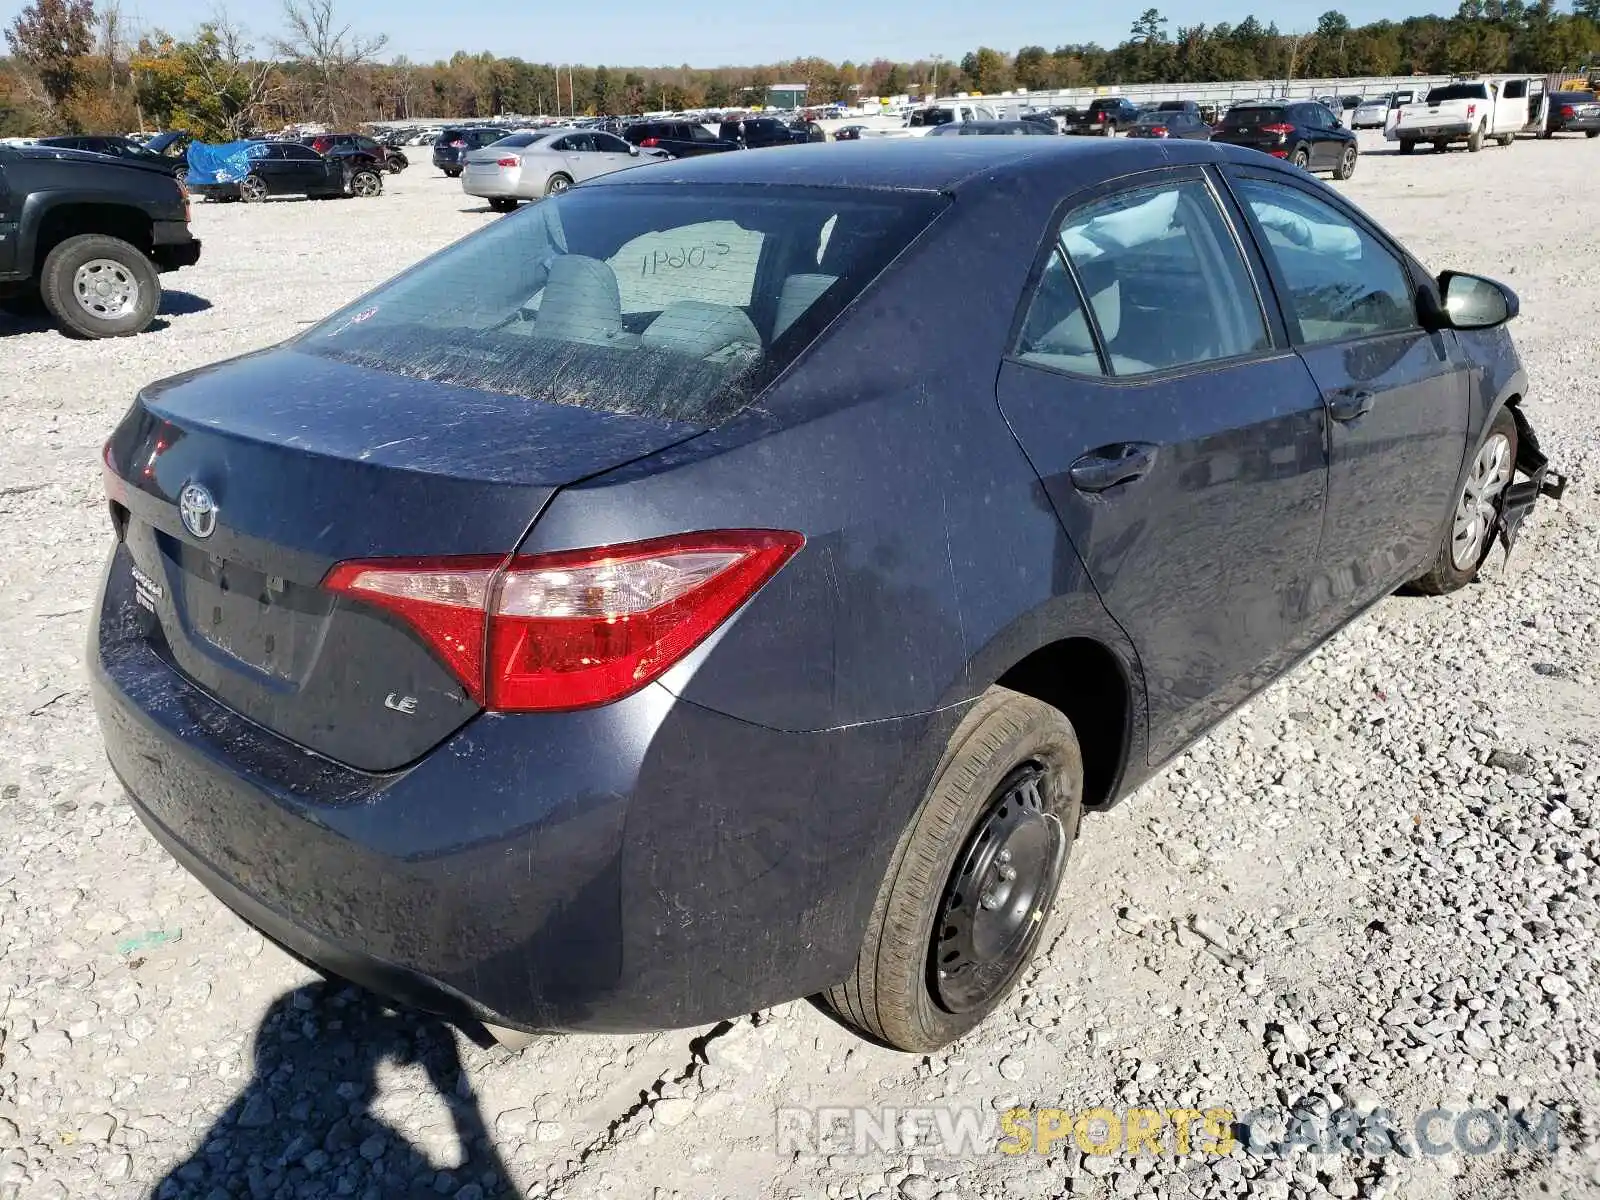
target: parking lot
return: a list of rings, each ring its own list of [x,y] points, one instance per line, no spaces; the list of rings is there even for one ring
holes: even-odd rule
[[[233,916],[161,850],[122,803],[100,748],[83,674],[86,625],[109,535],[97,457],[106,434],[142,384],[277,342],[431,251],[500,217],[419,161],[372,199],[194,205],[201,264],[173,275],[156,327],[139,337],[88,343],[0,314],[0,655],[0,816],[0,1197],[247,1196],[887,1197],[1230,1196],[1568,1196],[1600,1191],[1600,690],[1600,509],[1596,489],[1596,281],[1600,279],[1600,143],[1579,138],[1406,157],[1366,133],[1358,172],[1339,187],[1437,269],[1467,269],[1507,281],[1523,302],[1513,329],[1533,386],[1525,408],[1553,465],[1574,478],[1563,501],[1537,507],[1509,565],[1454,596],[1388,598],[1110,814],[1086,822],[1042,957],[1013,1001],[950,1051],[922,1059],[871,1046],[803,1000],[722,1026],[635,1037],[542,1037],[520,1055],[480,1047],[445,1026],[330,987]],[[1435,1145],[1367,1155],[1304,1148],[1268,1156],[1210,1138],[1181,1153],[1085,1154],[1071,1137],[1043,1152],[867,1153],[822,1137],[815,1109],[856,1108],[892,1126],[910,1108],[974,1113],[989,1121],[1011,1107],[1330,1112],[1391,1109],[1405,1128],[1436,1107]],[[1539,1110],[1551,1107],[1558,1146],[1549,1154],[1456,1134],[1456,1114]]]

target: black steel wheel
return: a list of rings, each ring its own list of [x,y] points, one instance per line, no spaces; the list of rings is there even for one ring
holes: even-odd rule
[[[948,885],[929,958],[933,989],[946,1009],[959,1014],[986,1005],[1023,967],[1059,881],[1065,860],[1066,840],[1060,819],[1045,809],[1043,796],[1044,768],[1035,761],[1017,767],[1002,782],[960,856],[961,864]]]

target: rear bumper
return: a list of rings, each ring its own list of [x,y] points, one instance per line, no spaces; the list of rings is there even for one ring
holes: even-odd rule
[[[1566,119],[1558,119],[1551,125],[1551,132],[1587,132],[1600,130],[1600,115],[1590,117],[1577,117]]]
[[[464,170],[460,180],[464,194],[485,198],[506,198],[529,199],[533,196],[520,171],[514,178],[500,173],[475,173],[469,168]]]
[[[1402,127],[1397,126],[1386,133],[1386,139],[1394,141],[1438,141],[1459,140],[1467,138],[1471,131],[1471,126],[1465,121],[1444,121],[1435,123]]]
[[[91,689],[108,756],[140,817],[179,861],[240,915],[303,959],[421,1008],[526,1029],[633,1031],[701,1024],[818,991],[848,974],[891,847],[959,711],[815,733],[781,733],[710,712],[653,685],[618,703],[584,712],[475,719],[409,769],[378,776],[319,759],[225,709],[166,664],[144,641],[129,596],[112,582],[92,623]]]

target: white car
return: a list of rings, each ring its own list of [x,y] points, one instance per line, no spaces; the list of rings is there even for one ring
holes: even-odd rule
[[[465,155],[461,182],[464,193],[487,199],[495,211],[512,211],[520,202],[560,193],[581,181],[654,160],[660,156],[644,152],[618,137],[602,131],[566,127],[515,133]]]
[[[1388,113],[1394,100],[1393,94],[1384,96],[1365,98],[1353,111],[1350,117],[1350,127],[1357,130],[1365,128],[1381,128],[1385,125]]]
[[[1470,152],[1480,151],[1487,140],[1494,139],[1504,146],[1510,146],[1518,133],[1539,133],[1544,127],[1548,100],[1544,78],[1525,76],[1502,76],[1485,78],[1467,77],[1431,89],[1422,101],[1400,106],[1395,120],[1386,127],[1385,138],[1399,143],[1399,153],[1410,154],[1419,142],[1430,142],[1437,151],[1445,150],[1451,143],[1465,141]]]

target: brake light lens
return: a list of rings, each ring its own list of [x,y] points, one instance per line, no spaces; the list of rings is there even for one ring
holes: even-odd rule
[[[642,148],[656,148],[659,144],[659,138],[652,136],[641,140],[639,144]]]
[[[1281,136],[1288,136],[1294,134],[1294,126],[1286,123],[1277,123],[1260,126],[1260,132]]]
[[[1469,104],[1467,108],[1467,117],[1470,118],[1474,116],[1476,111],[1476,104]]]
[[[502,167],[516,167],[520,165],[520,160],[514,156],[504,156],[497,159],[497,166]]]
[[[463,148],[467,145],[463,139],[456,139],[449,143],[450,147],[455,148]]]
[[[1575,110],[1573,106],[1565,105],[1560,109],[1560,116],[1563,118],[1573,118],[1575,115]]]
[[[1149,131],[1153,136],[1165,138],[1169,133],[1168,128],[1164,126],[1154,126]]]
[[[805,543],[802,534],[781,531],[726,530],[684,534],[622,545],[530,556],[355,561],[335,565],[323,582],[327,589],[382,609],[404,621],[431,646],[480,706],[499,712],[554,711],[590,707],[619,700],[661,676],[715,630],[781,568]]]

